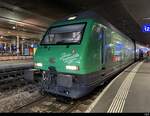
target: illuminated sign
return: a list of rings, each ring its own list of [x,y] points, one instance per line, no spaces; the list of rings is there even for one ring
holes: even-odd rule
[[[144,24],[142,27],[142,31],[145,32],[150,32],[150,24]]]

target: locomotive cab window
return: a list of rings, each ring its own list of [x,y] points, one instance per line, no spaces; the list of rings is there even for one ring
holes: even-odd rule
[[[85,27],[85,23],[83,24],[76,24],[63,26],[55,27],[50,28],[46,34],[41,42],[41,44],[45,44],[43,45],[48,44],[69,44],[80,43],[81,39],[82,39],[83,33]]]

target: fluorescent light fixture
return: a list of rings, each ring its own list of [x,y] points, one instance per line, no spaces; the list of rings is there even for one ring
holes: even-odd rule
[[[76,19],[76,16],[72,16],[74,17],[69,17],[68,20],[72,20]]]
[[[69,70],[74,70],[75,71],[79,70],[79,66],[66,66],[66,69]]]
[[[150,17],[144,17],[143,19],[149,20],[150,18]]]

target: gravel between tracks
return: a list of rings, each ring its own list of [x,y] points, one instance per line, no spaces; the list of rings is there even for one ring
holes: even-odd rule
[[[5,95],[1,98],[0,99],[0,112],[10,112],[17,108],[18,107],[22,106],[33,101],[38,98],[42,96],[40,94],[38,90],[39,89],[33,88],[33,90],[30,89],[30,91],[28,90],[21,89],[15,93],[13,93],[13,94],[6,97]]]

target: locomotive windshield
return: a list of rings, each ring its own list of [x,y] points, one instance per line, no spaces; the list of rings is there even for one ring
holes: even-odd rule
[[[83,33],[83,32],[85,25],[86,24],[75,24],[73,25],[69,25],[56,27],[50,28],[46,34],[41,42],[42,46],[44,43],[44,45],[47,44],[69,44],[76,43],[80,43]]]

